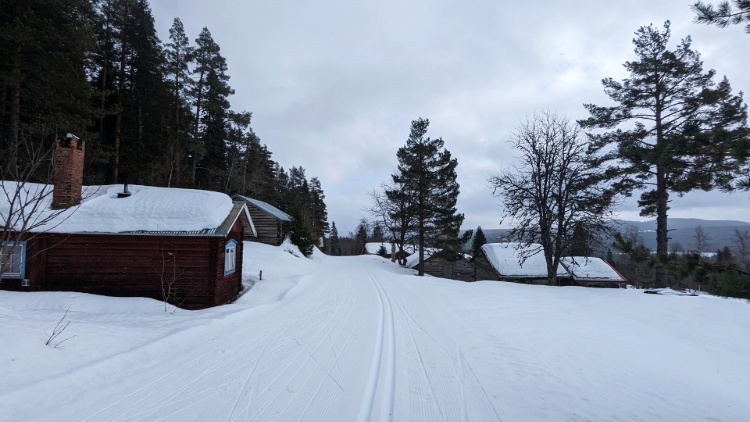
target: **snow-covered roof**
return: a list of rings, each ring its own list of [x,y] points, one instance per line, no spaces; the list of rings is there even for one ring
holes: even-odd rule
[[[592,257],[574,256],[572,257],[565,257],[561,258],[561,262],[574,277],[579,280],[607,280],[617,282],[625,282],[622,276],[606,262],[600,258]]]
[[[519,243],[510,242],[508,243],[488,243],[482,246],[483,251],[487,257],[490,263],[500,276],[519,278],[547,278],[547,272],[546,262],[541,251],[541,245],[533,244],[526,246]],[[557,277],[569,275],[563,266],[559,266],[557,272]],[[526,258],[521,265],[519,259],[522,253],[535,253]]]
[[[31,222],[43,223],[31,231],[36,232],[65,233],[167,233],[181,232],[183,234],[221,234],[232,215],[235,219],[242,212],[248,213],[245,206],[235,206],[230,197],[223,193],[199,190],[128,185],[131,196],[119,199],[117,194],[123,192],[123,185],[83,186],[82,191],[82,204],[60,211],[50,209],[52,185],[24,183],[18,191],[21,198],[42,197],[38,208],[32,212]],[[0,181],[0,210],[1,218],[7,219],[10,209],[9,195],[13,195],[19,186],[15,181]],[[13,227],[18,229],[19,225]]]
[[[241,195],[235,195],[234,197],[237,199],[243,200],[250,204],[251,204],[258,208],[262,211],[282,221],[291,221],[292,217],[288,214],[269,204],[263,201],[251,198]]]

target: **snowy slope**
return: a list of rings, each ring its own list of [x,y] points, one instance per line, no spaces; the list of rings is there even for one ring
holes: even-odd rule
[[[378,256],[299,258],[293,247],[246,243],[244,275],[251,289],[234,304],[201,311],[174,310],[154,300],[113,298],[61,292],[20,293],[0,292],[0,369],[0,419],[11,421],[217,421],[323,421],[388,420],[407,421],[472,420],[485,421],[589,420],[744,421],[750,413],[750,364],[750,304],[707,296],[698,297],[645,295],[638,290],[535,286],[487,281],[468,283],[420,277]],[[70,324],[62,337],[75,336],[55,349],[43,343],[68,306]]]

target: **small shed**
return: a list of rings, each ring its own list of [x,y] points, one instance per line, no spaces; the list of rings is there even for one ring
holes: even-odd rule
[[[455,280],[466,281],[475,281],[475,268],[472,262],[464,256],[454,260],[450,260],[437,253],[437,251],[426,248],[425,253],[425,259],[423,263],[424,273],[437,277]],[[416,253],[407,258],[407,267],[414,269],[418,269],[419,262],[418,253]]]
[[[245,202],[255,225],[257,233],[257,237],[248,237],[247,240],[263,243],[275,246],[281,245],[288,233],[288,226],[293,217],[266,202],[240,195],[234,195],[233,199]]]
[[[476,280],[497,280],[531,284],[547,284],[547,271],[546,262],[541,251],[541,245],[536,244],[526,245],[513,242],[506,243],[489,243],[482,246],[474,261]],[[570,275],[562,265],[558,267],[557,277],[559,285],[570,284]]]
[[[574,256],[570,257],[562,257],[561,263],[571,275],[572,280],[572,284],[576,285],[594,287],[612,287],[616,288],[624,285],[628,282],[622,275],[607,262],[599,258],[593,257]]]

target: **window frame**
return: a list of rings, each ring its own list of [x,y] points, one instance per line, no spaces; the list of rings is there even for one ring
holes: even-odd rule
[[[237,241],[233,239],[229,239],[224,246],[224,276],[230,275],[236,272],[237,268]]]
[[[11,256],[18,255],[20,259],[19,272],[12,273],[7,271],[0,273],[0,278],[7,279],[25,279],[26,253],[27,246],[26,241],[6,241],[0,243],[0,271],[2,271],[2,257],[9,254],[4,253],[6,247],[9,247],[12,252]],[[15,250],[13,250],[20,247],[20,254]],[[13,262],[10,263],[11,268],[8,268],[9,271],[13,266]]]

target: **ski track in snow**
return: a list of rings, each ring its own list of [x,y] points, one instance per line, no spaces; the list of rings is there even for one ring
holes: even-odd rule
[[[380,282],[372,273],[368,271],[367,275],[376,291],[379,305],[379,313],[376,338],[375,352],[371,364],[367,384],[363,396],[359,414],[356,420],[362,422],[374,420],[388,421],[393,419],[396,369],[396,351],[393,309],[388,295]],[[375,407],[378,396],[381,400],[380,407]]]
[[[304,261],[285,282],[288,288],[273,301],[243,308],[241,302],[205,319],[196,312],[194,326],[180,325],[127,350],[114,350],[81,363],[65,350],[51,352],[72,362],[49,379],[21,380],[18,385],[5,385],[0,396],[0,421],[42,421],[372,421],[635,420],[706,420],[709,413],[689,410],[699,393],[710,401],[727,400],[714,411],[718,420],[735,420],[748,409],[742,396],[747,389],[748,369],[734,365],[731,371],[722,366],[723,358],[735,363],[745,350],[725,338],[746,338],[748,325],[730,325],[741,313],[729,314],[699,337],[681,336],[661,344],[659,339],[682,328],[682,322],[662,307],[671,330],[648,331],[654,320],[630,319],[635,325],[615,325],[633,313],[631,303],[642,303],[641,312],[657,300],[691,306],[701,299],[637,297],[626,291],[559,289],[480,282],[469,284],[414,276],[378,257],[329,257],[320,262]],[[658,375],[660,368],[640,359],[637,338],[646,338],[651,357],[668,356],[657,365],[670,366],[677,349],[692,361],[704,362],[688,371],[667,372],[678,381]],[[723,348],[708,348],[721,359],[710,360],[702,339],[708,337]],[[708,300],[692,314],[714,309],[715,301]],[[284,253],[280,256],[293,265],[298,260]],[[117,336],[128,333],[120,320]],[[601,335],[617,326],[617,335]],[[577,341],[564,341],[574,331]],[[710,387],[696,390],[702,382]],[[729,331],[717,334],[729,324]]]

